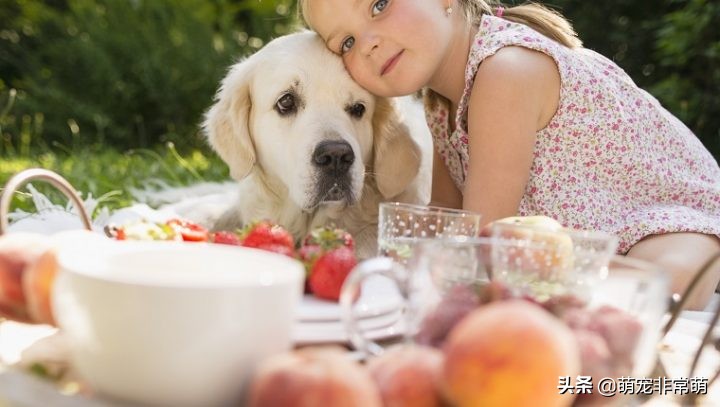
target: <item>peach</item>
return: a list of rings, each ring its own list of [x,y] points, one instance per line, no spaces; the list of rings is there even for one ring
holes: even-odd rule
[[[552,218],[544,216],[507,217],[496,221],[492,224],[510,225],[506,227],[499,226],[493,229],[495,236],[513,241],[520,241],[529,245],[527,246],[510,247],[502,246],[502,254],[500,263],[511,265],[515,268],[519,268],[528,273],[536,273],[541,280],[560,278],[573,265],[574,257],[572,238],[565,232],[563,227],[559,222]]]
[[[381,403],[379,392],[367,371],[351,360],[342,351],[335,348],[307,348],[282,354],[268,358],[260,364],[250,386],[249,407],[299,406],[306,407],[324,407],[328,406],[349,407],[380,407]]]
[[[19,232],[7,234],[0,237],[0,316],[20,322],[55,324],[51,306],[51,295],[57,271],[59,267],[56,252],[65,246],[82,245],[93,240],[103,240],[107,238],[99,234],[85,230],[71,230],[57,233],[51,236],[33,233],[27,233]]]
[[[523,225],[543,229],[549,231],[561,231],[563,228],[562,224],[553,218],[546,216],[539,215],[535,216],[517,216],[501,218],[485,226],[481,232],[481,235],[486,236],[490,236],[492,231],[492,226],[495,224],[500,224]]]
[[[384,407],[436,407],[442,405],[442,400],[440,384],[443,362],[443,354],[438,350],[431,347],[411,345],[402,345],[391,348],[380,356],[370,360],[367,366],[369,372],[379,389]]]
[[[55,325],[55,321],[52,309],[51,301],[52,291],[55,279],[59,266],[55,251],[51,249],[46,251],[39,257],[35,263],[27,267],[23,275],[23,289],[26,294],[27,306],[27,310],[30,317],[33,322]]]
[[[451,332],[445,346],[445,361],[443,375],[443,387],[446,395],[456,406],[567,406],[573,402],[574,395],[558,393],[559,376],[576,377],[579,372],[580,363],[578,346],[572,331],[559,320],[537,305],[521,300],[508,300],[483,306],[469,314]]]
[[[0,237],[0,315],[10,319],[22,322],[34,322],[33,317],[38,315],[32,315],[28,308],[28,300],[29,294],[25,287],[36,285],[31,280],[40,275],[34,272],[29,277],[27,272],[31,270],[43,270],[41,274],[45,279],[49,272],[48,268],[58,268],[53,261],[54,255],[46,253],[53,247],[50,238],[44,235],[29,233],[12,233]],[[45,301],[33,297],[33,302],[40,303]]]
[[[563,227],[562,224],[553,218],[547,216],[541,215],[536,215],[534,216],[520,216],[508,217],[497,220],[496,222],[500,223],[504,223],[519,224],[536,227],[540,227],[547,230],[552,231],[557,231],[562,230]]]

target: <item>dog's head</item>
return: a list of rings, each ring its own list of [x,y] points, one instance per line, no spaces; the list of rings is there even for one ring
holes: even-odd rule
[[[379,191],[386,199],[401,193],[416,175],[420,162],[419,148],[410,136],[408,128],[400,122],[391,100],[374,97],[354,82],[344,68],[340,58],[327,50],[320,37],[307,31],[278,38],[250,57],[234,65],[223,80],[214,104],[207,113],[203,128],[212,147],[228,165],[233,178],[241,180],[254,171],[261,171],[263,176],[280,181],[287,189],[288,196],[297,206],[308,210],[325,203],[351,205],[360,199],[366,176],[375,177]]]

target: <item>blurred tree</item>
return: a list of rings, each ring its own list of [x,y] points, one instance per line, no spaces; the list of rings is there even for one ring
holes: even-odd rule
[[[682,1],[683,7],[663,16],[662,23],[657,32],[657,38],[654,55],[658,65],[656,81],[649,88],[668,108],[693,129],[714,155],[716,160],[720,160],[720,3],[701,0]]]
[[[262,46],[270,37],[288,32],[295,20],[292,1],[222,0],[56,0],[52,1],[0,0],[0,91],[0,95],[7,95],[9,88],[17,88],[17,100],[12,110],[0,119],[5,144],[17,144],[29,137],[36,148],[54,141],[69,147],[79,144],[108,143],[121,148],[150,146],[171,139],[180,147],[203,145],[196,132],[203,112],[209,106],[220,79],[230,64],[239,57]]]

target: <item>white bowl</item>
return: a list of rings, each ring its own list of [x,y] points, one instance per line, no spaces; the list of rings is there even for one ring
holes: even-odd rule
[[[53,305],[58,324],[69,340],[74,367],[93,389],[104,395],[149,405],[192,406],[209,406],[237,403],[256,363],[267,356],[289,349],[295,312],[302,295],[304,270],[299,262],[284,256],[254,249],[221,245],[157,242],[120,242],[98,239],[85,241],[81,247],[64,247],[59,251],[60,271],[55,287]]]

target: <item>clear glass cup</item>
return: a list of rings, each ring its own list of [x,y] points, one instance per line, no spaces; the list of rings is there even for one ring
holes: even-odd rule
[[[473,238],[479,235],[481,215],[475,212],[439,207],[390,202],[379,204],[378,235],[378,257],[366,260],[348,277],[345,284],[347,288],[344,301],[341,295],[341,302],[348,311],[343,313],[347,318],[356,321],[362,312],[355,312],[353,304],[366,302],[368,297],[362,298],[369,290],[362,290],[363,285],[371,278],[386,281],[373,281],[376,287],[384,283],[397,288],[397,294],[400,298],[401,308],[398,313],[398,324],[404,331],[409,313],[408,305],[412,299],[408,297],[412,291],[410,287],[415,281],[415,267],[406,267],[416,248],[425,242],[456,238]],[[349,331],[349,336],[354,337],[353,341],[359,348],[378,355],[383,349],[372,342],[363,343],[364,336]]]
[[[378,238],[378,255],[390,257],[402,264],[410,257],[414,246],[420,241],[428,239],[459,237],[474,237],[479,236],[481,215],[470,211],[430,206],[415,205],[395,202],[381,203],[379,207]]]
[[[592,376],[596,380],[605,377],[619,378],[624,376],[647,377],[655,366],[664,315],[667,311],[670,295],[668,276],[663,270],[648,262],[616,255],[609,256],[602,273],[598,270],[588,297],[582,297],[576,290],[566,290],[543,298],[531,298],[511,284],[517,281],[493,278],[499,275],[493,257],[497,246],[508,243],[496,238],[455,238],[423,241],[417,244],[404,266],[384,257],[375,258],[359,264],[350,275],[343,287],[340,300],[343,311],[343,320],[354,348],[371,355],[381,354],[384,346],[368,338],[356,313],[353,296],[366,279],[382,276],[391,279],[406,298],[402,315],[404,325],[402,337],[405,342],[441,347],[454,326],[471,312],[491,302],[522,299],[545,309],[569,327],[577,340],[581,365],[580,375]],[[589,273],[588,267],[568,270],[569,275],[563,281],[574,282],[573,273]]]
[[[572,329],[577,341],[580,352],[581,368],[580,375],[592,377],[596,387],[602,378],[611,378],[617,382],[621,378],[643,378],[655,376],[663,325],[670,302],[670,284],[668,274],[656,265],[642,260],[616,255],[611,258],[607,275],[595,282],[589,302],[583,307],[568,306],[567,295],[548,301],[553,305],[548,308]],[[640,393],[620,394],[608,399],[604,397],[596,389],[590,394],[578,394],[574,405],[608,405],[621,406],[642,404],[631,398]]]
[[[589,302],[588,308],[601,313],[609,307],[620,309],[642,326],[642,332],[633,331],[626,321],[618,325],[608,325],[604,331],[611,334],[627,348],[635,341],[634,351],[623,368],[627,371],[620,371],[615,377],[621,377],[621,373],[638,377],[646,377],[652,372],[656,362],[658,346],[661,340],[664,317],[668,310],[671,295],[669,274],[658,266],[649,262],[624,256],[614,255],[609,263],[607,276],[596,281],[593,288],[593,294]],[[606,315],[605,322],[611,324],[620,320]]]
[[[490,236],[497,241],[493,246],[492,259],[494,274],[493,278],[505,283],[524,294],[544,300],[552,296],[570,293],[585,299],[589,299],[596,283],[607,275],[609,262],[618,246],[618,239],[613,235],[598,231],[587,231],[559,228],[554,230],[542,227],[507,223],[494,223],[491,227]]]
[[[396,285],[403,299],[402,322],[402,335],[404,341],[436,346],[442,342],[449,326],[479,304],[478,287],[489,284],[492,238],[472,238],[459,236],[440,239],[415,240],[411,251],[400,263],[389,257],[378,257],[361,262],[346,279],[341,292],[340,303],[343,309],[343,321],[352,344],[356,349],[372,355],[383,353],[383,346],[369,339],[364,329],[355,305],[358,291],[370,278],[386,278]]]

